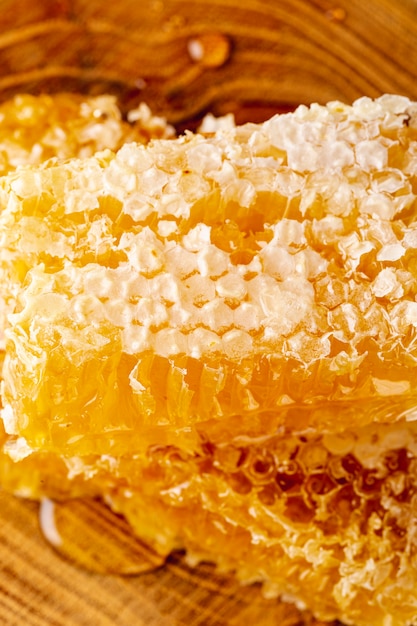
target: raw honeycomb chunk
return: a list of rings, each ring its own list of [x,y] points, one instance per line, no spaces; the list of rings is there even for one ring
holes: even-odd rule
[[[294,114],[276,117],[263,124],[221,131],[209,138],[190,134],[172,141],[155,141],[147,147],[128,143],[116,154],[107,151],[90,158],[26,169],[1,180],[0,255],[3,294],[10,311],[4,389],[6,430],[24,437],[29,445],[64,453],[121,453],[137,450],[164,437],[169,444],[181,435],[192,448],[195,423],[241,416],[242,432],[253,428],[254,416],[273,410],[272,433],[276,428],[337,430],[351,423],[352,414],[358,424],[395,421],[414,409],[417,389],[416,333],[417,329],[414,167],[413,139],[415,132],[407,100],[391,97],[374,102],[360,101],[352,108],[335,103],[325,108],[298,109]],[[263,424],[259,419],[259,432],[266,435]]]
[[[266,594],[291,596],[323,619],[338,619],[357,626],[405,626],[417,618],[415,512],[417,416],[417,223],[416,219],[417,105],[398,95],[378,99],[305,107],[257,125],[225,126],[207,135],[188,133],[174,140],[154,140],[147,146],[129,143],[116,152],[104,151],[92,157],[25,168],[0,179],[0,275],[7,318],[2,413],[9,457],[17,462],[0,470],[15,491],[40,496],[100,495],[129,520],[138,533],[163,553],[183,547],[191,560],[208,559],[247,582],[261,581]],[[54,470],[61,480],[43,479]]]
[[[88,157],[105,148],[116,150],[126,143],[133,141],[145,144],[153,138],[170,137],[174,136],[174,130],[163,118],[153,115],[148,106],[143,103],[127,113],[127,120],[123,119],[115,98],[109,95],[90,97],[74,93],[59,93],[52,95],[43,94],[37,96],[26,94],[20,94],[0,104],[0,175],[6,174],[22,166],[37,165],[49,159],[54,158],[62,160],[74,157]],[[3,325],[0,325],[0,346],[3,346]]]
[[[224,432],[215,425],[198,431],[198,442],[193,453],[172,445],[151,445],[145,453],[117,457],[109,455],[66,457],[43,451],[30,452],[22,441],[9,437],[7,451],[18,462],[10,463],[0,460],[0,479],[5,486],[22,496],[64,498],[99,495],[118,512],[125,516],[137,534],[164,557],[174,550],[186,549],[188,562],[214,561],[221,572],[233,572],[243,584],[262,581],[264,594],[272,598],[280,595],[312,610],[322,620],[338,619],[357,626],[411,624],[416,615],[415,519],[417,502],[417,428],[413,422],[391,424],[371,424],[362,428],[349,428],[338,434],[298,434],[284,433],[258,438],[230,434],[226,442]]]
[[[0,174],[3,175],[22,165],[38,164],[52,157],[63,159],[74,157],[87,157],[104,148],[115,150],[128,141],[147,142],[152,138],[172,136],[174,131],[163,119],[153,115],[146,105],[142,104],[136,109],[129,112],[127,121],[123,120],[115,98],[109,95],[89,97],[74,93],[60,93],[53,95],[38,95],[20,94],[0,105]]]

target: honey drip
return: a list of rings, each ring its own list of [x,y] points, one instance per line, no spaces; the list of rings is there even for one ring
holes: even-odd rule
[[[166,557],[157,553],[134,535],[131,528],[122,517],[112,512],[101,500],[89,498],[73,499],[60,502],[47,499],[42,500],[39,513],[40,527],[45,539],[60,555],[86,570],[101,574],[135,575],[153,571],[164,565]]]
[[[231,42],[229,38],[222,34],[218,33],[207,33],[189,40],[188,45],[188,52],[192,60],[206,68],[218,68],[225,64],[229,59],[231,52]]]
[[[39,514],[40,528],[45,539],[59,555],[77,566],[92,573],[112,575],[138,575],[152,572],[163,566],[168,566],[172,576],[222,596],[222,602],[235,608],[242,603],[242,593],[253,606],[261,606],[264,613],[262,624],[267,623],[268,617],[282,626],[344,626],[340,621],[324,621],[315,618],[309,611],[301,609],[283,599],[270,599],[259,597],[257,588],[240,588],[230,577],[217,572],[207,562],[191,568],[187,565],[182,554],[172,554],[169,559],[157,553],[134,535],[131,528],[122,516],[116,514],[101,500],[93,498],[75,498],[64,501],[55,501],[45,497],[40,503]]]

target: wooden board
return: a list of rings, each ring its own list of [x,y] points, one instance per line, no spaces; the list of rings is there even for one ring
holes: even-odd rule
[[[291,110],[298,104],[338,99],[349,102],[362,95],[375,96],[392,91],[417,99],[417,0],[119,0],[105,3],[101,0],[0,0],[0,97],[4,99],[17,92],[79,90],[92,93],[113,92],[125,108],[144,100],[181,129],[192,125],[209,109],[218,114],[234,111],[238,122],[264,119],[275,111]],[[263,599],[257,587],[241,589],[232,579],[216,575],[209,566],[189,569],[180,556],[174,556],[160,569],[137,576],[125,577],[90,573],[62,558],[45,542],[39,530],[37,504],[16,499],[0,491],[0,624],[15,626],[246,626],[319,626],[308,614],[301,614],[294,607]]]
[[[28,91],[74,89],[88,91],[112,91],[127,105],[143,99],[148,101],[154,110],[167,115],[171,121],[183,125],[209,109],[219,113],[235,111],[239,120],[264,117],[274,111],[294,108],[299,103],[322,102],[339,99],[349,102],[362,95],[377,96],[385,92],[401,93],[417,99],[417,66],[415,62],[417,34],[417,4],[415,0],[122,0],[106,3],[101,0],[18,0],[0,0],[0,94],[6,97],[18,91]]]
[[[217,575],[210,565],[202,565],[193,569],[187,567],[181,555],[173,555],[160,569],[135,576],[123,576],[93,573],[62,557],[44,539],[38,523],[38,503],[21,500],[0,492],[0,624],[11,626],[240,626],[248,624],[259,626],[321,626],[307,613],[301,613],[293,606],[263,598],[258,587],[240,587],[233,578]],[[112,535],[112,520],[110,514],[99,506],[93,506],[91,515],[72,525],[72,541],[82,545],[82,532],[91,533],[91,525],[97,528],[97,533]]]

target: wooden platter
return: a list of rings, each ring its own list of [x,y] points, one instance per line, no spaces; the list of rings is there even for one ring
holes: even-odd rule
[[[100,0],[45,0],[38,2],[27,0],[0,0],[0,94],[5,98],[18,91],[52,91],[73,89],[92,92],[112,91],[126,106],[141,100],[147,100],[154,110],[167,116],[174,123],[188,125],[205,110],[217,113],[235,112],[239,120],[264,117],[274,111],[294,108],[299,103],[322,102],[339,99],[349,102],[363,95],[374,97],[386,92],[393,92],[417,98],[417,67],[415,62],[417,31],[417,4],[414,0],[246,0],[120,0],[108,4]]]
[[[114,92],[125,110],[143,100],[150,104],[154,112],[164,115],[181,130],[195,125],[205,112],[234,113],[238,122],[264,119],[275,112],[293,109],[298,103],[324,102],[337,99],[349,102],[363,95],[374,97],[386,92],[399,93],[417,100],[417,0],[173,0],[121,0],[105,3],[101,0],[0,0],[0,100],[19,92],[76,90],[91,93]],[[298,611],[295,607],[263,598],[257,587],[240,588],[232,578],[217,575],[209,565],[189,568],[181,555],[173,555],[163,567],[134,576],[91,573],[59,555],[43,538],[38,524],[38,504],[0,492],[0,624],[15,626],[239,626],[252,623],[258,626],[320,626],[309,614]],[[94,513],[111,530],[113,522],[99,506]],[[74,541],[83,532],[82,525],[74,526]]]
[[[187,566],[182,555],[172,555],[164,565],[154,570],[134,576],[121,576],[116,574],[92,572],[58,553],[45,541],[38,523],[38,503],[21,500],[0,492],[0,623],[12,626],[238,626],[251,623],[260,626],[325,626],[306,612],[301,612],[291,605],[263,598],[257,586],[242,587],[231,577],[218,575],[210,565],[203,564],[194,569]],[[77,512],[82,514],[76,520],[68,514],[66,532],[72,543],[78,546],[83,545],[83,533],[91,535],[91,529],[97,533],[97,543],[104,532],[109,538],[109,552],[115,549],[116,526],[123,525],[123,520],[117,519],[99,504],[92,504],[88,516],[82,516],[83,506],[78,506]],[[125,548],[130,543],[133,551],[137,550],[136,539],[130,536],[127,527]]]

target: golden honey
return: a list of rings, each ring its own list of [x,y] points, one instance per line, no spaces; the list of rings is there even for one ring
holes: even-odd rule
[[[416,478],[417,352],[416,104],[398,95],[371,100],[364,98],[351,105],[306,106],[259,124],[221,125],[211,133],[188,133],[176,139],[155,139],[145,146],[131,141],[117,151],[104,150],[90,157],[27,167],[0,179],[0,275],[3,289],[6,348],[3,389],[4,453],[1,468],[4,484],[14,491],[36,497],[65,498],[96,495],[126,517],[137,535],[163,557],[180,548],[192,563],[207,559],[245,583],[261,582],[265,595],[288,597],[312,610],[319,619],[336,619],[359,626],[407,626],[417,615],[414,518]]]

